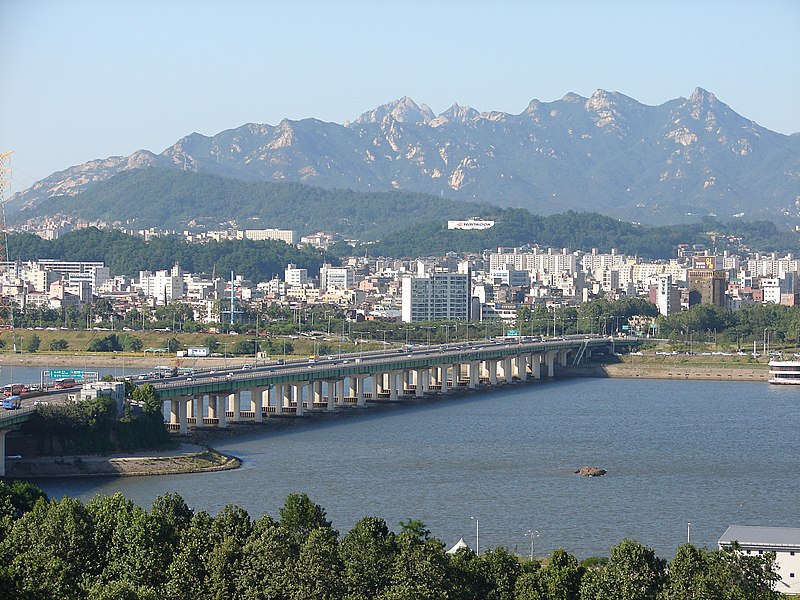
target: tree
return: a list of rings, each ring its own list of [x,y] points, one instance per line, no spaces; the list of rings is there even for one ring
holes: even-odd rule
[[[240,576],[237,581],[237,590],[239,597],[266,600],[288,600],[296,584],[296,571],[294,567],[299,557],[299,551],[295,553],[295,547],[290,533],[267,516],[260,518],[254,527],[253,532],[244,547]]]
[[[395,536],[388,528],[384,520],[373,517],[365,517],[358,521],[350,531],[345,534],[339,546],[339,554],[343,563],[343,581],[345,589],[344,597],[350,600],[368,600],[379,597],[390,581],[390,570],[396,551]]]
[[[50,342],[49,347],[51,351],[63,351],[67,350],[68,346],[68,341],[64,339],[55,339]]]
[[[340,600],[344,589],[342,574],[343,569],[342,562],[338,554],[338,533],[329,527],[318,527],[310,532],[307,539],[301,548],[296,566],[296,585],[290,597],[294,600],[316,599],[321,600]]]
[[[573,556],[559,548],[554,550],[547,565],[533,573],[524,574],[517,580],[516,597],[520,600],[577,600],[579,596],[580,586],[583,570]]]
[[[783,597],[773,589],[778,579],[773,553],[756,556],[749,556],[741,552],[738,546],[721,550],[709,551],[697,548],[689,544],[684,544],[677,549],[675,557],[669,565],[668,578],[663,590],[658,596],[659,600],[676,600],[714,598],[721,600],[774,600]]]
[[[38,335],[34,333],[27,342],[26,347],[27,352],[32,353],[36,353],[41,345],[41,339]]]
[[[331,522],[326,519],[326,512],[322,507],[312,502],[305,493],[301,494],[291,493],[279,511],[279,524],[292,538],[297,548],[301,548],[311,531],[319,527],[331,527]]]
[[[489,570],[489,565],[474,553],[473,549],[461,548],[454,555],[450,556],[449,566],[450,582],[450,595],[455,600],[471,600],[475,598],[489,598],[494,597],[494,587]]]
[[[609,562],[598,571],[589,571],[581,582],[580,596],[582,600],[654,600],[665,580],[666,561],[657,557],[652,549],[639,544],[633,540],[625,539],[619,545],[612,547]]]
[[[211,598],[209,591],[207,559],[215,545],[212,537],[213,519],[206,511],[198,511],[192,517],[188,526],[181,533],[179,546],[175,549],[172,561],[167,570],[167,580],[165,586],[167,597],[177,600],[193,600],[197,598]]]
[[[82,581],[93,578],[97,573],[91,520],[86,509],[79,500],[65,497],[61,500],[46,502],[40,499],[30,511],[17,520],[3,544],[3,550],[7,558],[5,563],[15,588],[5,597],[22,598],[75,598],[83,596],[80,590]]]
[[[152,384],[146,383],[137,387],[137,389],[133,392],[132,399],[141,404],[144,412],[148,413],[162,415],[162,404],[157,392]]]
[[[170,337],[165,339],[163,343],[163,347],[167,349],[167,352],[171,353],[175,353],[180,347],[180,343],[178,339],[174,337]]]
[[[506,548],[498,547],[483,554],[480,558],[482,562],[486,565],[486,573],[489,581],[491,582],[492,593],[487,597],[498,600],[513,600],[516,581],[522,570],[518,559],[507,551]]]
[[[210,352],[216,352],[218,349],[220,344],[217,338],[214,336],[209,335],[202,338],[202,345],[208,347]]]
[[[448,560],[442,544],[439,540],[428,537],[427,533],[420,535],[420,527],[403,530],[396,538],[398,549],[391,572],[391,585],[384,596],[387,600],[441,598],[447,597],[449,588],[448,569]],[[422,531],[428,532],[420,522],[412,523],[422,525]]]

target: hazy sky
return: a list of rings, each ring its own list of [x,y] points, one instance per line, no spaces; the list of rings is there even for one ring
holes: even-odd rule
[[[521,113],[533,98],[551,102],[572,91],[587,97],[599,88],[620,92],[652,106],[689,94],[698,86],[709,90],[738,113],[785,135],[800,131],[800,0],[574,1],[388,1],[104,0],[0,0],[0,151],[12,150],[13,191],[20,191],[53,172],[90,160],[147,149],[158,153],[192,131],[209,135],[250,122],[276,124],[282,119],[318,118],[339,123],[405,94],[439,114],[455,102],[478,109]]]

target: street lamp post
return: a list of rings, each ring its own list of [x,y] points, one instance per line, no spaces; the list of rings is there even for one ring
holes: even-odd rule
[[[530,537],[531,542],[530,559],[532,561],[534,560],[535,552],[535,539],[539,537],[539,532],[535,530],[528,530],[526,535]]]
[[[692,526],[691,522],[688,522],[687,525],[687,544],[690,544],[691,524]]]
[[[473,517],[470,519],[475,521],[476,525],[476,556],[479,556],[479,521],[478,517]]]

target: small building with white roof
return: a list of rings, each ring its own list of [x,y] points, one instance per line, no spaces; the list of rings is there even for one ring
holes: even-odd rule
[[[785,594],[800,594],[800,528],[732,525],[727,529],[718,542],[719,548],[730,547],[734,542],[738,542],[741,552],[748,554],[763,554],[767,552],[774,552],[776,557],[777,572],[780,578],[775,587],[776,591]]]

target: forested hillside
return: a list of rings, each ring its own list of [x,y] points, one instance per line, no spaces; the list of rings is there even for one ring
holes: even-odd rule
[[[356,192],[346,189],[325,189],[297,183],[248,182],[208,174],[158,169],[137,169],[121,173],[108,180],[95,184],[79,195],[55,197],[37,206],[34,214],[26,213],[25,218],[58,213],[111,223],[117,222],[134,229],[157,227],[182,231],[186,229],[213,230],[235,227],[241,229],[260,229],[269,228],[292,229],[303,235],[321,230],[334,231],[346,236],[375,239],[399,228],[425,222],[466,218],[484,210],[488,207],[411,192]],[[8,217],[13,220],[14,214],[9,212]]]
[[[30,234],[11,234],[8,239],[9,257],[13,260],[33,260],[43,258],[73,261],[104,261],[114,275],[136,276],[140,270],[159,270],[168,269],[177,262],[185,272],[210,274],[214,271],[225,279],[231,271],[257,283],[283,274],[288,263],[294,263],[312,273],[318,272],[323,262],[337,261],[318,249],[306,246],[299,249],[280,241],[260,241],[242,240],[191,244],[176,236],[159,237],[146,241],[142,237],[128,235],[118,231],[90,228],[74,232],[52,241],[47,241],[38,236]]]
[[[653,259],[675,257],[678,244],[702,244],[710,248],[740,252],[745,248],[755,251],[797,252],[800,247],[796,233],[780,230],[772,221],[723,223],[707,218],[701,223],[654,227],[643,226],[592,213],[569,212],[547,216],[534,215],[523,209],[507,209],[488,213],[488,218],[496,219],[497,224],[490,229],[477,231],[449,230],[444,223],[427,223],[395,232],[376,243],[364,247],[371,255],[408,257],[441,255],[447,252],[478,252],[482,250],[533,244],[543,247],[564,248],[587,251],[596,248],[601,252],[609,252],[613,247],[622,253]]]

